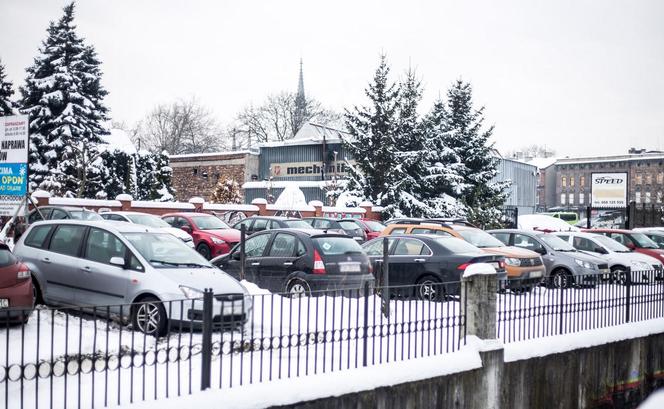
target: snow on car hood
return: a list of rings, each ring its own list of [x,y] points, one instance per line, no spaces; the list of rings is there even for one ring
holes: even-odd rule
[[[580,231],[580,229],[558,218],[552,216],[539,214],[530,214],[528,215],[519,215],[518,220],[518,229],[527,230],[552,231]]]
[[[623,253],[613,252],[609,255],[612,262],[618,263],[622,263],[629,267],[629,264],[633,261],[644,262],[650,265],[657,265],[662,264],[656,258],[640,253],[635,252]]]
[[[229,229],[204,230],[205,232],[216,236],[228,242],[239,242],[240,240],[241,234],[240,230],[229,228]]]
[[[525,258],[530,258],[539,257],[540,255],[535,252],[530,250],[517,247],[507,246],[502,247],[489,247],[480,249],[488,253],[500,255],[508,257]]]
[[[171,227],[163,227],[165,228],[161,228],[161,230],[167,233],[171,234],[176,237],[183,240],[183,241],[187,241],[192,239],[191,235],[179,228]]]
[[[169,268],[165,269],[154,269],[159,273],[173,282],[177,285],[181,285],[193,288],[202,291],[206,288],[211,288],[215,294],[228,293],[240,293],[247,294],[247,290],[236,280],[223,271],[216,268]]]

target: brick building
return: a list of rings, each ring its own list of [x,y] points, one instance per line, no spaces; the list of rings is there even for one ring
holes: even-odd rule
[[[224,178],[230,178],[236,181],[241,187],[244,183],[258,178],[258,153],[253,151],[233,151],[202,154],[170,155],[170,165],[173,170],[173,185],[176,190],[176,200],[185,201],[197,196],[209,200],[219,179]]]
[[[591,173],[600,173],[626,172],[628,176],[628,202],[635,202],[639,204],[662,204],[664,200],[664,152],[651,152],[637,151],[632,149],[629,154],[601,157],[573,158],[559,159],[555,165],[555,184],[545,187],[555,193],[555,206],[572,209],[583,209],[591,203]]]

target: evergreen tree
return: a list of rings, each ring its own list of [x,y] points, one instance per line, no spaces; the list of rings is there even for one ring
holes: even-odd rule
[[[103,170],[98,167],[103,164],[96,146],[101,142],[100,136],[108,133],[103,124],[107,119],[107,108],[101,103],[107,93],[100,84],[101,74],[100,63],[93,48],[85,45],[83,41],[76,33],[74,23],[74,2],[63,8],[64,14],[57,22],[51,22],[47,31],[48,35],[40,50],[40,54],[27,70],[26,84],[21,89],[21,111],[30,115],[30,189],[41,188],[61,196],[95,197],[102,184]]]
[[[238,204],[242,203],[242,196],[240,186],[234,179],[226,178],[221,178],[218,182],[210,200],[212,203],[229,204]]]
[[[400,196],[399,186],[395,186],[395,172],[395,168],[397,128],[397,105],[399,93],[398,86],[389,81],[389,69],[385,56],[381,56],[380,63],[375,73],[373,81],[364,92],[372,103],[368,106],[354,107],[353,111],[345,110],[346,125],[351,137],[343,141],[346,150],[356,161],[355,166],[349,166],[349,176],[347,191],[350,195],[363,199],[369,200],[376,204],[384,207],[387,217],[392,216],[399,213],[394,199]]]
[[[172,187],[172,168],[168,167],[169,162],[168,155],[164,152],[158,154],[142,151],[135,155],[136,171],[136,191],[134,196],[136,200],[159,201],[174,201],[174,191]]]
[[[12,84],[6,77],[5,68],[0,59],[0,116],[9,116],[14,114],[16,106],[12,99],[14,92]]]
[[[103,150],[100,155],[102,162],[101,168],[103,173],[101,178],[104,182],[102,187],[95,196],[98,198],[108,198],[113,199],[119,195],[125,193],[132,194],[135,190],[136,170],[134,164],[134,155],[131,155],[121,150],[116,150],[111,151],[107,150]]]
[[[449,90],[447,94],[447,123],[443,142],[458,156],[460,163],[464,164],[463,168],[458,168],[465,184],[461,198],[468,208],[468,217],[480,225],[486,225],[500,218],[500,209],[505,200],[508,183],[491,182],[498,172],[497,168],[498,162],[493,145],[489,140],[493,131],[493,126],[483,130],[484,116],[484,106],[475,111],[472,100],[472,86],[458,79]]]

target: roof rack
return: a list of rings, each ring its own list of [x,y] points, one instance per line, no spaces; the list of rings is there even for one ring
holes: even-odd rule
[[[444,222],[450,224],[457,224],[476,228],[478,227],[471,223],[466,219],[462,218],[432,218],[431,221],[437,221]]]
[[[388,224],[409,225],[439,225],[445,227],[451,227],[449,223],[441,220],[427,219],[396,219],[388,222]]]

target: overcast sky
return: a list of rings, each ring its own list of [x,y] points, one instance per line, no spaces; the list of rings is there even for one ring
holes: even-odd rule
[[[486,106],[487,123],[496,124],[495,141],[501,152],[534,143],[554,148],[560,156],[570,156],[625,153],[630,146],[664,150],[664,0],[536,1],[532,0],[488,1],[361,1],[263,0],[259,1],[87,0],[78,2],[76,20],[80,34],[95,46],[103,63],[103,84],[110,93],[107,100],[113,119],[133,123],[157,104],[194,96],[211,108],[222,122],[229,122],[245,104],[262,101],[267,94],[284,90],[296,91],[299,57],[304,59],[305,91],[336,111],[365,101],[363,90],[373,74],[381,51],[387,54],[396,79],[411,64],[425,84],[423,111],[459,77],[472,83],[476,104]],[[14,85],[21,84],[51,21],[59,18],[65,1],[0,0],[0,56]]]

